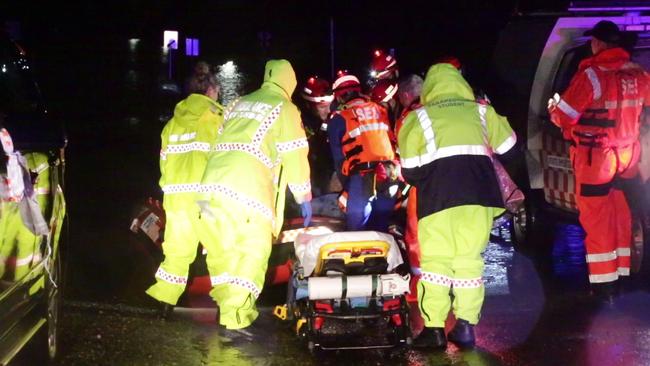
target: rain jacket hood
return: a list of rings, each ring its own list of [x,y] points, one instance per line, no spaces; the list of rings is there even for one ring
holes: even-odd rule
[[[579,70],[582,71],[590,67],[595,66],[599,66],[604,67],[610,69],[618,69],[629,62],[630,56],[628,52],[621,48],[616,47],[616,48],[607,49],[602,51],[591,57],[584,60],[580,63]]]
[[[213,100],[206,96],[201,94],[190,94],[188,97],[177,104],[174,111],[175,121],[178,125],[186,128],[194,125],[207,110],[210,109],[214,112],[221,112],[222,107]]]
[[[277,60],[270,60],[266,63],[264,75],[264,81],[261,88],[266,88],[278,91],[283,94],[289,99],[290,99],[297,85],[297,81],[295,73],[289,61],[282,59]]]
[[[447,63],[439,63],[430,67],[426,75],[423,86],[421,96],[421,103],[427,105],[441,100],[450,99],[459,99],[474,100],[475,98],[472,89],[462,76],[460,72],[452,65]]]

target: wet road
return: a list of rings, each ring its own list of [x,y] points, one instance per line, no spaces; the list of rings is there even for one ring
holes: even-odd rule
[[[259,322],[261,330],[250,339],[228,339],[221,335],[214,322],[215,312],[210,299],[202,295],[186,295],[169,321],[156,320],[153,311],[144,305],[144,296],[133,289],[114,296],[112,300],[89,301],[67,298],[62,324],[62,356],[58,365],[380,365],[650,365],[650,315],[647,311],[650,301],[646,275],[637,275],[628,285],[627,290],[613,306],[604,306],[592,299],[587,292],[579,228],[572,225],[555,224],[555,231],[548,231],[561,239],[553,241],[550,257],[545,261],[528,257],[514,250],[511,245],[491,243],[486,251],[486,298],[480,323],[476,329],[478,347],[473,350],[460,350],[451,344],[446,351],[425,352],[412,349],[401,349],[389,351],[354,351],[326,352],[313,356],[284,323],[271,314],[272,305],[283,302],[284,286],[267,287],[260,300],[261,308]],[[28,350],[16,361],[16,365],[31,364]],[[147,278],[124,287],[147,287]],[[446,327],[451,328],[454,320],[450,318]],[[578,236],[572,242],[572,233]]]

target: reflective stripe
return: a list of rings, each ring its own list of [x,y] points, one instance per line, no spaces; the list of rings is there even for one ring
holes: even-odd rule
[[[374,77],[377,79],[378,79],[386,75],[392,71],[393,70],[383,70],[385,71],[378,72],[376,76]]]
[[[159,267],[155,275],[155,277],[156,277],[162,280],[171,284],[180,285],[186,285],[187,283],[187,276],[180,276],[169,273],[164,270],[160,267]]]
[[[438,149],[435,153],[429,154],[429,153],[414,157],[408,158],[400,158],[401,162],[402,168],[412,168],[419,167],[439,159],[453,156],[464,155],[491,156],[490,151],[485,145],[457,145],[455,146],[449,146]]]
[[[303,98],[309,101],[316,103],[325,103],[332,102],[335,96],[331,95],[326,95],[319,97],[314,97],[306,95],[302,95]],[[307,90],[306,87],[305,90]]]
[[[16,259],[15,265],[18,266],[22,266],[29,265],[32,261],[35,255],[31,254],[29,256],[21,258]]]
[[[557,105],[558,110],[559,109],[572,119],[576,119],[579,118],[580,114],[571,106],[563,100],[560,100]]]
[[[222,275],[212,276],[210,278],[212,287],[213,286],[215,286],[224,284],[228,283],[229,279],[229,275],[227,274],[220,274]]]
[[[621,107],[625,108],[626,107],[632,107],[639,106],[643,105],[644,101],[644,99],[625,99],[621,101]],[[606,109],[614,109],[618,107],[618,101],[614,100],[612,101],[606,101],[605,100],[604,105]]]
[[[617,257],[616,251],[612,251],[610,252],[594,254],[587,254],[586,257],[586,262],[589,263],[595,263],[611,261],[616,259]]]
[[[177,154],[190,152],[195,151],[210,152],[210,144],[202,142],[193,142],[191,143],[181,144],[167,145],[166,154]]]
[[[421,274],[420,281],[424,281],[429,283],[446,287],[451,287],[452,283],[452,279],[448,276],[429,272],[424,272],[424,270]]]
[[[259,148],[266,134],[273,124],[278,118],[280,114],[283,103],[280,103],[272,109],[269,114],[262,122],[256,132],[251,142],[254,146]]]
[[[39,174],[49,168],[49,164],[47,163],[43,163],[41,164],[35,168],[31,170],[31,172]]]
[[[452,282],[452,286],[455,288],[479,288],[483,285],[483,281],[481,276],[476,278],[468,279],[453,279]]]
[[[388,125],[384,123],[378,122],[379,123],[375,123],[364,125],[362,125],[348,132],[349,136],[352,138],[359,136],[360,134],[364,132],[382,130],[386,131],[390,130]]]
[[[628,267],[618,267],[617,270],[618,275],[623,276],[629,276],[630,274],[630,268]]]
[[[510,136],[500,145],[495,149],[495,152],[500,155],[505,153],[509,151],[516,143],[517,139],[516,134],[513,132],[511,136]]]
[[[618,256],[630,256],[631,254],[631,249],[629,248],[617,248],[616,252]]]
[[[602,274],[591,274],[589,275],[589,279],[590,283],[600,283],[616,281],[618,278],[618,273],[616,272],[610,272],[612,273]]]
[[[45,195],[50,194],[50,189],[45,187],[35,188],[35,193],[38,195]]]
[[[162,186],[162,190],[164,194],[186,193],[193,192],[198,192],[202,189],[200,183],[189,183],[187,184],[174,184],[166,185]]]
[[[261,291],[253,282],[249,280],[244,278],[231,276],[227,274],[220,275],[211,277],[211,282],[212,286],[227,284],[242,287],[250,291],[256,299],[260,296]]]
[[[302,139],[293,140],[288,142],[276,143],[276,148],[279,153],[284,153],[295,150],[303,148],[308,148],[308,143],[306,138],[300,138]]]
[[[386,103],[391,99],[392,99],[395,94],[397,93],[398,89],[398,85],[396,84],[392,85],[391,85],[385,90],[386,96],[380,101]]]
[[[426,147],[427,153],[435,153],[436,149],[435,136],[432,126],[432,122],[426,111],[424,107],[417,108],[415,111],[426,141]]]
[[[238,151],[247,153],[253,156],[259,160],[263,164],[268,168],[273,168],[273,164],[271,160],[257,147],[252,144],[248,143],[219,143],[214,146],[214,151]]]
[[[224,111],[224,120],[226,120],[230,119],[230,114],[238,103],[241,98],[242,97],[238,97],[228,105]],[[224,125],[223,122],[219,130],[222,130]]]
[[[335,80],[332,86],[332,89],[337,89],[342,83],[350,81],[357,82],[355,83],[360,84],[359,80],[356,76],[352,75],[346,75]]]
[[[454,145],[456,146],[451,146],[439,148],[435,155],[434,160],[459,155],[480,155],[489,156],[491,155],[489,150],[486,146],[482,145]]]
[[[262,203],[245,195],[235,191],[225,186],[218,184],[203,184],[200,188],[200,192],[205,193],[217,193],[222,194],[244,205],[245,206],[254,210],[261,214],[263,216],[272,221],[274,217],[273,211]]]
[[[479,103],[478,106],[479,117],[482,127],[483,131],[484,143],[489,146],[488,136],[487,121],[486,113],[487,115],[487,106]]]
[[[590,68],[585,69],[585,73],[586,73],[591,83],[593,92],[593,99],[596,100],[600,99],[602,95],[601,86],[598,78],[594,70],[590,67]]]
[[[302,193],[311,191],[311,186],[310,181],[305,182],[307,183],[297,184],[288,184],[288,186],[292,193],[296,194],[297,193]]]
[[[168,141],[172,142],[187,141],[191,140],[195,138],[197,133],[196,132],[192,132],[190,133],[186,133],[181,135],[173,134],[169,135]]]

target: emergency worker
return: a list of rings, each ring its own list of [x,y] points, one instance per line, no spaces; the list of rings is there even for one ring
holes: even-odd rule
[[[613,22],[601,21],[584,34],[591,36],[591,47],[593,56],[582,61],[576,74],[565,92],[549,100],[549,110],[552,122],[561,128],[564,136],[572,141],[570,152],[576,179],[576,199],[579,212],[579,219],[586,232],[585,244],[589,278],[594,294],[607,301],[611,301],[620,276],[628,276],[630,271],[631,215],[622,187],[638,175],[640,118],[644,107],[650,106],[650,86],[647,73],[637,65],[630,62],[630,54],[619,46],[622,41],[622,34]]]
[[[370,98],[373,102],[378,104],[385,108],[389,118],[390,126],[394,128],[395,123],[401,112],[401,107],[395,97],[396,93],[398,92],[399,86],[397,81],[386,79],[381,79],[370,89]]]
[[[302,122],[306,133],[309,145],[309,158],[311,174],[312,190],[314,196],[319,196],[330,192],[330,182],[335,177],[333,167],[333,163],[329,147],[329,143],[327,137],[327,122],[330,111],[330,106],[334,98],[332,94],[329,82],[316,76],[312,76],[306,82],[301,92],[305,107],[301,113]]]
[[[7,131],[3,129],[0,132],[4,154],[9,158],[8,164],[14,164],[13,169],[7,169],[7,177],[0,202],[0,255],[0,278],[5,275],[6,263],[10,255],[15,255],[15,265],[13,276],[7,275],[5,279],[19,280],[27,274],[31,268],[42,260],[40,245],[47,228],[43,219],[49,210],[49,204],[50,184],[48,155],[37,152],[28,152],[22,156],[13,150],[13,143]],[[41,217],[38,221],[42,223],[39,230],[30,229],[23,221],[20,208],[21,201],[36,198]],[[17,186],[11,187],[13,181],[19,181]]]
[[[415,346],[442,348],[448,343],[443,329],[451,307],[457,320],[449,335],[450,340],[462,346],[473,346],[475,342],[473,326],[477,324],[484,297],[484,289],[482,275],[484,264],[481,254],[487,245],[493,219],[505,210],[492,162],[492,153],[503,154],[515,145],[516,138],[506,119],[496,113],[491,106],[477,103],[471,88],[453,64],[434,64],[427,72],[420,99],[423,106],[407,114],[399,131],[398,142],[403,177],[417,189],[418,237],[420,245],[421,276],[418,285],[418,300],[425,327],[415,342]],[[450,287],[453,292],[453,305],[450,298]]]
[[[410,187],[408,194],[406,212],[406,223],[404,239],[408,249],[411,272],[416,275],[420,274],[419,245],[417,234],[417,225],[418,221],[417,214],[417,189],[414,187]],[[415,74],[411,74],[399,83],[399,89],[397,94],[397,98],[402,108],[402,112],[395,125],[395,135],[397,137],[407,115],[412,111],[421,107],[420,100],[420,96],[422,89],[423,81],[421,77]]]
[[[373,52],[370,67],[370,76],[371,78],[370,83],[372,87],[375,84],[380,80],[389,80],[396,81],[399,76],[399,70],[397,61],[391,54],[379,49],[378,49]]]
[[[208,271],[214,275],[218,274],[212,259],[217,252],[203,236],[199,222],[199,207],[196,203],[202,177],[208,161],[208,155],[216,138],[217,132],[223,121],[223,107],[216,101],[220,89],[215,76],[199,64],[195,69],[189,84],[190,95],[176,105],[174,115],[163,129],[161,136],[160,166],[161,176],[159,183],[164,194],[163,205],[166,215],[166,228],[162,247],[165,258],[155,274],[157,282],[145,292],[159,302],[162,318],[167,317],[183,292],[187,284],[189,267],[195,258],[199,241],[203,244],[207,251]]]
[[[333,113],[328,125],[328,134],[336,171],[346,191],[342,198],[347,198],[345,203],[347,230],[369,229],[387,232],[389,220],[393,210],[397,188],[396,182],[398,173],[394,163],[394,151],[391,141],[391,132],[386,110],[361,94],[361,86],[357,77],[340,71],[333,85],[335,98],[341,104],[341,109]]]
[[[213,251],[214,255],[207,258],[208,265],[218,269],[218,273],[211,273],[213,289],[210,293],[219,306],[219,323],[228,330],[236,330],[244,335],[248,330],[241,330],[252,324],[258,315],[255,303],[262,290],[273,237],[278,235],[283,223],[285,192],[288,185],[296,202],[300,204],[305,226],[309,224],[311,217],[311,190],[308,157],[308,145],[298,109],[290,100],[297,84],[295,73],[288,60],[271,60],[266,63],[262,88],[235,101],[227,108],[224,123],[202,179],[201,219],[207,231],[208,256]]]
[[[43,236],[34,234],[23,224],[19,211],[12,218],[16,220],[13,224],[9,224],[9,232],[5,232],[3,240],[15,240],[16,254],[15,279],[19,279],[26,275],[33,266],[40,262],[42,258],[40,246]],[[42,215],[45,218],[49,210],[50,196],[50,184],[48,155],[37,152],[29,152],[24,155],[26,166],[30,175],[33,191]]]

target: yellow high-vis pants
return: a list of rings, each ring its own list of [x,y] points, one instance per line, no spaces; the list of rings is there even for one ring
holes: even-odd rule
[[[444,327],[452,302],[450,296],[450,288],[453,292],[453,312],[456,317],[475,325],[478,321],[484,298],[484,288],[482,276],[484,264],[481,254],[487,246],[494,216],[502,209],[471,205],[450,208],[427,216],[418,221],[418,237],[420,242],[422,275],[418,284],[419,305],[426,327]]]
[[[263,288],[267,267],[272,245],[272,226],[269,220],[251,209],[232,200],[213,199],[208,203],[202,205],[201,222],[206,235],[205,239],[208,247],[208,267],[218,269],[210,274],[213,288],[210,294],[220,307],[220,323],[229,329],[237,329],[247,327],[257,318],[258,314],[255,304],[257,299]],[[215,250],[215,255],[210,256],[210,250]]]

